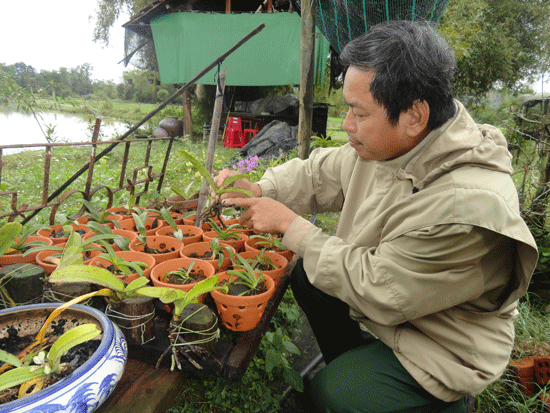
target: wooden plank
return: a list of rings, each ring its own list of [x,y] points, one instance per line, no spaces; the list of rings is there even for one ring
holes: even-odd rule
[[[156,369],[148,363],[134,359],[128,359],[124,373],[116,388],[107,400],[97,409],[95,413],[164,413],[170,408],[185,384],[187,373],[180,371],[170,372],[169,367],[160,367]]]

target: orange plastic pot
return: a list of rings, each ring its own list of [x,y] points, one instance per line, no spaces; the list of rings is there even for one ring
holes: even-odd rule
[[[182,242],[173,237],[157,235],[147,236],[146,241],[148,247],[154,249],[162,251],[166,250],[170,250],[169,252],[154,254],[150,254],[154,257],[157,264],[167,260],[179,257],[179,252],[183,244]],[[139,238],[135,238],[129,245],[130,250],[134,251],[145,252],[145,246],[139,242]]]
[[[23,253],[17,254],[7,254],[7,253],[0,257],[0,267],[21,263],[34,263],[36,259],[38,252],[34,252],[27,255],[23,257]],[[24,243],[26,244],[32,241],[43,241],[47,245],[53,245],[53,241],[49,238],[46,238],[38,235],[28,236]],[[19,236],[14,242],[19,242],[20,238]]]
[[[47,238],[51,239],[54,245],[66,243],[68,239],[68,237],[51,238],[53,234],[57,233],[63,230],[63,226],[59,224],[55,224],[48,227],[40,229],[37,233],[37,235]],[[84,233],[83,237],[88,233],[93,231],[85,225],[81,224],[76,225],[74,224],[70,224],[74,231],[83,231]]]
[[[281,279],[285,273],[287,269],[288,265],[288,260],[280,254],[270,251],[266,251],[263,255],[270,258],[273,263],[277,268],[272,270],[262,270],[262,274],[270,276],[273,280],[275,284],[275,288],[277,288]],[[238,254],[245,259],[249,259],[258,256],[260,253],[259,249],[255,251],[245,251]],[[235,258],[232,262],[234,263],[239,262]]]
[[[172,271],[178,270],[182,268],[187,269],[194,260],[194,263],[192,269],[208,278],[212,277],[215,273],[214,267],[208,262],[203,260],[180,257],[180,258],[171,259],[158,264],[152,269],[150,276],[151,280],[155,286],[171,288],[188,291],[195,286],[198,282],[180,285],[181,284],[174,284],[163,281],[163,277],[167,274]],[[199,301],[203,301],[205,295],[199,297]]]
[[[267,248],[262,248],[262,246],[257,246],[256,243],[259,242],[263,241],[262,239],[249,237],[245,242],[245,243],[244,247],[245,251],[251,251],[255,250],[259,251],[263,249],[270,251],[276,252],[276,253],[281,255],[286,258],[289,262],[291,261],[295,253],[291,250],[274,250]]]
[[[195,252],[199,257],[204,255],[207,252],[211,250],[210,242],[205,241],[184,245],[180,250],[180,256],[183,257],[197,259],[191,256]],[[221,265],[218,267],[219,259],[211,260],[204,260],[211,264],[215,269],[216,273],[224,271],[230,266],[231,262],[229,255],[226,253],[223,260]],[[231,248],[234,254],[236,253],[235,249],[224,242],[220,242],[220,245],[227,246]]]
[[[213,291],[210,293],[215,303],[223,325],[230,330],[242,332],[254,329],[259,323],[265,310],[266,305],[273,295],[275,290],[275,285],[273,279],[267,275],[264,275],[264,280],[267,290],[263,293],[253,296],[236,296],[225,294],[219,291]],[[220,284],[228,280],[230,276],[227,272],[220,272],[218,276]]]
[[[245,242],[248,238],[248,236],[242,232],[234,231],[234,233],[240,238],[237,240],[221,240],[219,241],[231,246],[238,252],[244,251]],[[212,230],[213,231],[207,231],[203,233],[203,240],[208,242],[215,238],[218,238],[218,235],[216,231]]]
[[[199,242],[202,240],[202,236],[204,231],[200,228],[194,226],[186,225],[177,225],[177,228],[182,230],[184,237],[182,240],[183,244],[186,245],[193,243]],[[165,235],[170,236],[175,231],[169,224],[158,229],[155,234],[158,235]]]
[[[123,259],[128,262],[142,262],[147,264],[147,268],[143,269],[143,277],[150,279],[150,274],[156,262],[153,256],[142,252],[132,251],[116,251],[115,254],[118,257]],[[90,261],[88,265],[97,267],[108,268],[112,263],[108,260],[97,256]],[[137,272],[129,275],[117,275],[118,278],[128,283],[140,277]]]
[[[62,253],[62,251],[46,249],[38,252],[35,259],[37,265],[44,269],[46,275],[50,274],[57,268],[57,264],[51,263],[46,260],[48,256],[49,257],[53,255]],[[91,258],[86,259],[84,256],[83,264],[88,265],[92,259],[102,252],[99,249],[90,251]],[[55,244],[55,247],[64,247],[65,243],[60,244]],[[97,244],[89,244],[92,246],[100,246]]]

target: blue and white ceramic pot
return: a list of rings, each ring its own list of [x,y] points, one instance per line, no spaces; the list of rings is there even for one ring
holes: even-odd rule
[[[21,399],[0,405],[0,413],[15,413],[25,412],[32,413],[43,412],[54,413],[58,412],[71,413],[83,412],[90,413],[96,410],[112,392],[122,376],[127,361],[127,345],[123,335],[119,328],[101,312],[93,308],[80,305],[74,305],[64,311],[55,319],[50,328],[67,331],[72,328],[85,323],[95,323],[102,332],[100,345],[90,358],[70,375],[54,384]],[[48,315],[61,304],[57,303],[48,303],[16,307],[0,311],[0,339],[8,335],[8,328],[17,327],[19,335],[36,335],[42,326]]]

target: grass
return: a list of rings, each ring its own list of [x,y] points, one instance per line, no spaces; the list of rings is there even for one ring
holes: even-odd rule
[[[284,380],[284,359],[271,371],[266,371],[266,356],[274,347],[273,334],[264,339],[243,380],[237,384],[214,378],[192,377],[177,402],[167,413],[200,412],[233,412],[239,409],[244,412],[262,412],[277,411],[279,401],[286,384]],[[18,191],[18,206],[25,204],[31,206],[40,204],[42,199],[44,151],[29,151],[3,157],[0,191],[9,190]],[[520,301],[518,318],[516,322],[516,346],[513,354],[521,355],[548,354],[550,345],[550,317],[547,307],[547,300],[532,293]],[[538,396],[526,397],[517,388],[506,374],[480,395],[477,413],[510,412],[543,412],[543,406]],[[201,140],[176,139],[167,168],[164,188],[159,193],[155,191],[156,185],[151,185],[149,193],[141,199],[141,206],[171,195],[170,185],[186,186],[190,182],[195,182],[195,190],[199,189],[200,177],[190,166],[175,156],[177,150],[184,149],[200,159],[204,159],[207,144]],[[50,193],[61,185],[77,170],[88,162],[90,149],[85,147],[77,148],[60,147],[53,150],[51,163],[52,167],[49,185]],[[101,185],[118,186],[124,147],[120,145],[95,165],[92,188]],[[276,315],[270,332],[279,331],[281,342],[289,341],[298,316],[297,309],[290,291],[286,295]],[[214,169],[231,168],[238,154],[238,149],[223,148],[220,140],[216,153]],[[129,164],[126,177],[130,177],[135,169],[143,164],[145,143],[133,144],[129,156]],[[337,226],[339,214],[327,213],[317,215],[317,225],[330,234],[334,234]],[[155,173],[159,171],[164,158],[166,143],[155,143],[152,150],[150,162]],[[70,215],[80,208],[80,202],[68,199],[60,211]],[[126,190],[114,193],[114,205],[125,205],[129,198]],[[106,191],[98,191],[91,201],[101,204],[107,201]],[[341,120],[330,118],[327,131],[337,133]],[[11,198],[0,196],[0,211],[10,210]],[[69,189],[82,189],[86,181],[86,174],[75,182]],[[36,218],[37,222],[47,223],[50,211],[44,210]],[[257,180],[268,165],[263,163],[254,175]],[[143,176],[146,172],[142,171],[137,174]]]

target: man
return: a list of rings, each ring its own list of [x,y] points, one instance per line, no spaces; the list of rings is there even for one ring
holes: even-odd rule
[[[295,159],[267,171],[257,184],[241,179],[234,184],[250,189],[257,198],[227,197],[226,203],[247,208],[240,221],[258,232],[284,233],[283,243],[302,257],[292,272],[291,285],[296,299],[307,316],[327,364],[312,381],[309,393],[316,412],[465,412],[464,396],[479,394],[505,371],[513,344],[517,301],[525,292],[537,260],[536,244],[519,213],[517,193],[511,178],[511,158],[501,131],[489,125],[476,125],[463,106],[453,98],[451,80],[455,64],[453,51],[428,23],[391,22],[378,25],[345,46],[340,58],[347,69],[342,93],[349,107],[343,126],[350,143],[339,148],[315,149],[307,160]],[[334,236],[326,235],[299,214],[340,210],[340,222]],[[230,173],[225,171],[216,178],[219,185]]]

